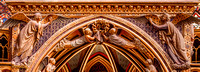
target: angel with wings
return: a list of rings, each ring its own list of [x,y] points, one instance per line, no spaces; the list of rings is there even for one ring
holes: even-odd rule
[[[55,48],[55,51],[60,51],[66,48],[73,48],[78,47],[86,43],[90,43],[96,39],[96,36],[92,36],[93,33],[91,29],[88,27],[90,25],[85,26],[87,27],[83,27],[82,30],[84,34],[84,35],[78,38],[71,41],[65,39],[64,42],[64,44],[59,46],[62,46],[58,48]]]
[[[13,64],[18,63],[25,65],[27,65],[28,58],[32,55],[32,51],[35,44],[40,38],[42,35],[43,30],[47,25],[51,24],[51,22],[57,18],[59,17],[56,15],[48,15],[45,19],[41,20],[42,18],[41,14],[39,13],[35,13],[34,20],[32,20],[29,18],[23,13],[18,13],[14,15],[9,19],[1,26],[0,27],[1,29],[11,27],[15,25],[20,24],[20,22],[25,22],[27,23],[21,30],[18,36],[18,40],[17,40],[14,54],[17,55],[13,57],[19,57],[17,58],[13,58],[16,59],[21,59],[19,60],[12,60],[15,61],[11,63],[15,63]],[[16,61],[21,61],[19,62],[14,62]]]
[[[109,36],[107,36],[103,33],[105,32],[101,32],[102,35],[104,39],[109,41],[111,43],[122,47],[128,49],[136,49],[136,47],[133,42],[130,42],[124,39],[119,36],[115,35],[117,34],[117,28],[115,26],[108,31],[109,32]]]
[[[174,64],[172,64],[172,68],[173,67],[176,69],[186,69],[188,68],[190,64],[188,63],[190,63],[188,58],[186,54],[186,49],[183,36],[182,35],[180,31],[176,27],[174,24],[177,24],[179,21],[189,19],[195,21],[193,22],[198,21],[196,22],[200,21],[192,17],[188,16],[184,16],[183,14],[179,14],[174,18],[172,22],[171,23],[170,18],[168,14],[166,13],[165,13],[159,18],[157,18],[161,20],[159,21],[154,20],[151,18],[149,18],[150,23],[157,29],[161,30],[159,31],[160,39],[170,47],[167,49],[168,53],[172,60],[173,60]],[[179,17],[183,16],[183,18],[176,18],[177,16]],[[161,23],[160,24],[160,25],[157,24]]]
[[[152,60],[150,59],[148,59],[146,60],[147,68],[145,68],[145,72],[158,72],[156,68],[153,64],[154,64]]]

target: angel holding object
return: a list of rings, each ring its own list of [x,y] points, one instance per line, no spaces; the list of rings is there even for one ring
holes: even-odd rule
[[[27,24],[23,27],[19,33],[18,38],[16,42],[14,50],[15,50],[14,53],[15,55],[12,61],[12,64],[17,65],[27,65],[29,57],[32,55],[32,51],[34,46],[38,40],[39,40],[42,35],[43,29],[53,21],[53,18],[51,17],[54,17],[54,21],[58,16],[54,15],[48,15],[45,19],[41,20],[42,18],[41,14],[39,13],[35,13],[34,18],[34,20],[32,20],[25,15],[25,14],[20,12],[20,13],[15,14],[2,25],[0,27],[1,29],[5,28],[12,27],[21,23],[22,22],[26,22]]]
[[[92,25],[92,29],[95,37],[96,37],[97,43],[102,43],[103,41],[103,37],[101,36],[101,32],[104,30],[101,30],[101,25],[100,27],[101,24],[100,23],[95,21]]]
[[[92,28],[94,35],[96,38],[97,43],[102,43],[103,42],[103,38],[102,33],[105,33],[105,35],[110,28],[110,24],[107,22],[103,20],[99,20],[95,21],[92,25]]]
[[[102,31],[101,33],[105,40],[109,40],[110,43],[120,46],[127,49],[135,49],[136,48],[133,42],[130,42],[116,35],[117,31],[118,30],[114,27],[115,28],[111,28],[108,32],[109,32],[109,36],[107,37]]]
[[[84,44],[89,42],[90,44],[93,40],[94,42],[94,40],[96,37],[97,36],[92,36],[93,32],[91,30],[88,26],[88,24],[86,27],[82,28],[82,30],[84,34],[84,35],[74,40],[70,41],[65,39],[64,42],[64,44],[60,45],[61,47],[55,49],[55,51],[59,51],[64,49],[67,48],[73,48],[78,47]]]

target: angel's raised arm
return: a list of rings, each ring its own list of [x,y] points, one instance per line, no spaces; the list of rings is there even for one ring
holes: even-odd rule
[[[85,34],[85,29],[89,27],[89,25],[87,25],[87,26],[82,28],[83,33]]]
[[[42,24],[42,27],[45,27],[51,23],[52,22],[49,22],[45,24]]]
[[[51,14],[47,16],[41,21],[42,27],[46,27],[48,25],[52,23],[52,21],[59,21],[60,23],[60,19],[63,20],[61,19],[66,19],[67,17],[60,16],[58,15]]]
[[[159,29],[167,29],[168,27],[167,22],[166,24],[160,25],[152,24]]]
[[[45,27],[49,24],[51,23],[49,22],[45,24],[42,24],[41,22],[41,26],[44,27]],[[38,28],[39,24],[39,23],[35,23],[35,24]]]
[[[152,20],[151,17],[149,20],[151,24],[155,27],[159,29],[167,29],[168,26],[167,23],[160,25],[155,24]]]

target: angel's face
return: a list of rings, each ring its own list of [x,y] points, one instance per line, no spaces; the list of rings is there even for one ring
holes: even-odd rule
[[[35,18],[37,21],[41,21],[42,17],[40,13],[36,13],[35,16]]]
[[[109,32],[111,35],[116,33],[116,29],[115,28],[111,28],[109,31]]]
[[[166,20],[165,16],[163,15],[161,18],[161,20]]]
[[[36,16],[36,18],[39,22],[42,18],[41,15],[37,15],[39,16]]]
[[[168,21],[168,17],[165,13],[163,16],[162,14],[161,20],[164,21]]]
[[[50,59],[50,64],[51,62],[54,66],[56,62],[55,59]]]
[[[147,63],[151,65],[152,64],[152,60],[151,59],[147,59]]]
[[[86,34],[86,35],[90,35],[91,37],[92,33],[92,32],[89,28],[85,30]]]

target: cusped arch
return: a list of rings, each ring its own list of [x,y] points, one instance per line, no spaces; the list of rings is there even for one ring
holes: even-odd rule
[[[122,18],[110,15],[92,15],[90,16],[84,17],[70,23],[65,26],[59,30],[48,39],[39,49],[34,55],[34,57],[31,63],[30,64],[29,69],[28,67],[27,71],[35,72],[36,71],[38,66],[45,56],[52,52],[55,45],[61,40],[65,37],[71,32],[80,28],[88,24],[90,24],[99,19],[103,19],[117,26],[118,26],[127,31],[131,34],[135,36],[137,38],[141,40],[150,51],[158,60],[163,68],[165,72],[167,72],[171,71],[170,65],[169,64],[166,58],[160,45],[145,32],[134,24]]]

